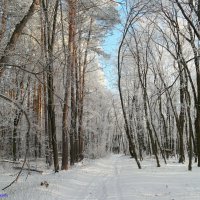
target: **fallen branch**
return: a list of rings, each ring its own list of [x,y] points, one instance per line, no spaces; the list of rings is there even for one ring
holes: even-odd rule
[[[23,170],[32,171],[40,173],[43,173],[43,171],[31,168],[23,168]],[[12,167],[15,169],[21,169],[21,167]]]
[[[0,162],[5,162],[15,164],[21,164],[23,162],[17,161],[5,160],[0,160]]]

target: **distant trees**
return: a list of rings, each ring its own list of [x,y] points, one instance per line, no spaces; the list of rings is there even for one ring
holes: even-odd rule
[[[120,21],[117,9],[117,2],[107,0],[99,1],[95,0],[87,1],[69,0],[65,1],[57,0],[27,0],[23,2],[18,0],[15,2],[2,0],[0,10],[0,93],[2,97],[0,101],[0,157],[11,158],[15,161],[21,158],[25,153],[23,149],[28,149],[28,156],[35,159],[39,157],[45,159],[47,166],[54,164],[55,173],[59,170],[60,163],[62,170],[67,170],[69,166],[81,160],[86,156],[93,158],[102,156],[111,151],[129,153],[135,160],[139,168],[142,168],[140,163],[147,154],[155,157],[157,166],[160,167],[160,157],[165,161],[171,156],[176,156],[182,164],[189,157],[188,169],[191,170],[193,158],[200,164],[200,107],[199,38],[199,1],[152,1],[148,0],[136,1],[125,1],[119,4],[124,12],[121,20],[122,30],[122,37],[119,45],[117,66],[119,97],[112,97],[115,92],[107,90],[99,59],[106,56],[101,47],[102,42],[106,34]],[[27,126],[24,112],[26,113],[31,124],[31,131],[26,132]]]
[[[1,82],[0,93],[20,105],[29,117],[31,125],[31,129],[27,136],[25,132],[24,117],[22,110],[15,107],[8,107],[9,103],[2,99],[0,102],[2,108],[0,122],[0,137],[1,157],[8,158],[15,160],[22,158],[24,151],[24,146],[29,150],[28,156],[32,158],[45,158],[47,165],[51,166],[53,158],[54,169],[56,173],[59,169],[60,155],[62,159],[61,169],[68,169],[68,162],[72,165],[87,156],[95,157],[103,155],[100,151],[110,151],[112,143],[105,140],[111,136],[114,130],[113,126],[103,129],[99,127],[102,121],[107,125],[111,121],[113,113],[107,107],[107,103],[97,106],[91,107],[90,103],[101,90],[101,97],[107,99],[107,94],[111,98],[109,93],[96,75],[96,80],[91,83],[90,76],[92,77],[96,74],[102,74],[98,59],[99,56],[104,56],[104,52],[100,47],[102,40],[107,32],[119,21],[115,3],[106,0],[102,2],[96,1],[78,1],[74,0],[64,1],[57,0],[49,1],[50,0],[17,1],[13,3],[5,0],[1,2],[1,13],[0,18],[1,22],[0,37],[0,76]],[[104,150],[100,148],[91,152],[91,141],[98,143],[101,141],[104,146]],[[102,108],[106,111],[103,115],[99,114]],[[105,137],[100,137],[107,132],[109,128],[109,134]],[[2,144],[5,138],[6,145]],[[93,101],[97,104],[98,100]],[[90,108],[93,109],[91,113]]]
[[[196,71],[196,99],[195,103],[196,115],[195,122],[196,142],[198,162],[198,167],[200,167],[200,111],[199,107],[200,103],[200,77],[199,58],[199,52],[198,54],[199,48],[199,42],[200,38],[199,31],[200,14],[199,10],[200,6],[200,1],[190,1],[185,4],[185,5],[181,2],[177,0],[175,0],[176,4],[184,18],[188,26],[189,37],[187,41],[188,41],[191,46],[194,55],[192,59],[194,59],[194,63]],[[186,36],[185,39],[187,39]]]
[[[189,160],[188,170],[192,170],[192,158],[197,156],[199,165],[198,147],[199,139],[199,130],[198,88],[199,58],[198,54],[199,44],[198,22],[199,20],[198,13],[199,1],[178,1],[167,1],[163,2],[159,1],[144,1],[128,3],[126,5],[127,16],[121,44],[119,48],[118,59],[119,93],[120,91],[122,108],[126,114],[124,118],[126,126],[131,130],[131,134],[136,148],[135,152],[141,155],[142,153],[154,155],[159,166],[158,154],[162,155],[163,159],[168,158],[170,154],[177,155],[180,163],[185,162],[186,153],[188,154]],[[134,111],[127,117],[130,110]],[[196,69],[195,73],[193,69]],[[195,117],[192,113],[195,113]]]

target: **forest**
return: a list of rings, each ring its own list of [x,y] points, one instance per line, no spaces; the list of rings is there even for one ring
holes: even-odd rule
[[[123,172],[123,166],[118,159],[128,165],[132,163],[135,172],[140,173],[148,168],[148,163],[163,170],[171,163],[179,169],[192,172],[195,179],[200,166],[200,37],[200,0],[51,0],[0,0],[0,178],[7,170],[16,175],[7,181],[0,182],[0,189],[5,192],[19,183],[20,177],[26,180],[31,172],[36,176],[40,173],[51,170],[59,179],[65,171],[69,173],[79,165],[83,166],[93,164],[98,168],[102,161],[105,165],[118,166]],[[89,196],[82,199],[103,200],[111,198],[101,195],[106,193],[103,185],[101,193],[91,196],[93,189],[88,186]],[[107,49],[111,48],[112,37],[115,33],[119,39],[112,53],[108,53]],[[122,197],[116,196],[112,199],[133,199],[133,196]],[[119,176],[120,170],[114,167],[114,174]],[[50,186],[49,182],[41,182],[41,185]],[[118,180],[116,186],[116,193],[120,189]],[[7,197],[0,193],[0,197],[6,197],[12,199],[10,193]],[[200,195],[200,189],[197,196],[193,198],[197,200]],[[15,199],[29,199],[24,196]],[[45,199],[37,196],[31,199]],[[166,168],[172,173],[174,168]],[[152,199],[146,197],[135,199]],[[105,160],[109,155],[111,160]],[[176,199],[185,199],[178,196]],[[96,181],[96,186],[100,183]]]

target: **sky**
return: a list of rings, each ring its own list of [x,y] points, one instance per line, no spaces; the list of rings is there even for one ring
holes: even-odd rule
[[[112,30],[112,31],[109,32],[105,38],[104,43],[103,41],[102,47],[106,53],[110,55],[110,58],[108,59],[103,59],[101,63],[101,64],[103,67],[104,75],[105,73],[106,84],[108,88],[109,89],[114,90],[116,89],[117,77],[117,73],[116,75],[117,69],[117,57],[118,49],[121,37],[121,33],[120,28],[121,30],[121,25],[119,24],[115,26],[114,26]],[[120,16],[120,18],[123,18],[123,14],[121,5],[119,5],[117,9],[118,9]]]
[[[115,28],[105,39],[104,43],[103,43],[102,47],[106,53],[110,55],[110,58],[108,59],[103,59],[101,63],[101,65],[102,65],[106,80],[106,84],[109,90],[110,89],[114,89],[117,79],[116,75],[114,72],[116,68],[117,58],[117,54],[120,37],[120,32]]]

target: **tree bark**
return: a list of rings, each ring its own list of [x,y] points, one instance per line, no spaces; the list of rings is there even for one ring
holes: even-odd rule
[[[7,44],[2,57],[0,59],[0,78],[5,70],[5,69],[6,64],[8,64],[10,55],[9,54],[13,51],[14,51],[16,45],[18,40],[21,35],[23,30],[25,27],[27,23],[31,18],[34,14],[35,12],[38,8],[40,4],[40,0],[33,0],[33,1],[28,11],[21,21],[16,25],[11,37],[8,43]]]
[[[47,11],[48,11],[44,0],[43,0],[42,4],[45,17],[45,27],[46,25],[45,32],[45,41],[47,46],[45,50],[46,52],[47,75],[47,91],[48,99],[47,103],[48,119],[48,130],[51,137],[52,146],[53,150],[54,168],[55,172],[58,172],[59,168],[58,154],[57,143],[56,131],[55,112],[54,93],[54,79],[53,60],[54,60],[53,53],[55,42],[55,35],[57,19],[58,7],[58,0],[55,3],[53,17],[53,21],[51,33],[50,31],[48,14]]]
[[[6,33],[7,19],[7,14],[8,4],[8,0],[2,0],[2,12],[1,23],[0,38],[0,43],[3,38],[4,36],[5,31]]]
[[[135,160],[139,169],[141,169],[141,166],[136,152],[136,148],[132,137],[131,134],[129,127],[127,116],[125,109],[123,97],[121,86],[121,53],[124,42],[129,29],[131,23],[129,21],[129,17],[127,20],[127,24],[124,30],[123,37],[118,50],[118,83],[118,87],[120,98],[121,105],[124,119],[125,125],[125,130],[129,144],[129,151],[131,155]]]

